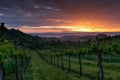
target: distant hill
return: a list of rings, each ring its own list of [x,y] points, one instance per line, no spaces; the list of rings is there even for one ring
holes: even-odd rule
[[[48,32],[50,33],[29,33],[32,35],[36,35],[40,37],[45,37],[49,38],[54,37],[58,38],[66,36],[76,36],[80,37],[87,36],[95,36],[99,34],[105,34],[109,36],[120,35],[120,32],[67,32],[57,33],[51,32],[53,33]]]
[[[43,48],[47,41],[46,41],[43,39],[37,36],[32,36],[29,34],[24,33],[18,30],[12,29],[7,29],[4,24],[5,23],[1,23],[0,28],[0,36],[10,41],[16,45],[20,47],[23,47],[24,45],[24,48],[36,49],[39,48],[39,49]]]
[[[120,34],[120,33],[96,33],[98,32],[94,33],[87,32],[73,33],[49,33],[45,34],[41,33],[40,35],[44,35],[44,37],[40,37],[39,34],[35,33],[37,34],[27,34],[15,29],[7,29],[4,24],[5,23],[1,23],[0,28],[0,35],[1,37],[6,39],[8,40],[17,46],[26,48],[35,49],[41,49],[53,46],[60,45],[65,42],[72,41],[72,42],[85,41],[91,40],[95,39],[95,36],[99,34],[103,34],[99,36],[102,37],[100,38],[105,37],[108,35],[112,36],[114,35],[118,35]],[[45,37],[45,35],[53,35],[55,34],[57,36],[62,35],[59,37]],[[118,37],[116,36],[114,36],[116,37]],[[119,35],[118,38],[119,37],[120,37]]]

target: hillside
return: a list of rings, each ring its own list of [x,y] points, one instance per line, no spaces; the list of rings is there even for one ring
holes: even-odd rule
[[[120,75],[120,69],[119,71],[120,63],[120,47],[119,43],[120,41],[120,37],[119,35],[113,36],[107,36],[104,34],[100,34],[96,36],[95,35],[93,40],[92,40],[88,38],[92,38],[90,36],[86,37],[82,37],[82,39],[87,39],[86,41],[74,41],[79,39],[79,37],[75,36],[66,36],[61,38],[66,40],[61,41],[59,38],[44,38],[36,36],[32,36],[28,34],[22,32],[18,30],[12,29],[8,29],[4,26],[3,22],[0,27],[0,37],[1,35],[0,41],[1,45],[0,52],[1,61],[3,66],[1,68],[4,74],[4,68],[6,73],[5,78],[5,80],[15,80],[13,79],[19,80],[16,78],[21,78],[21,80],[27,80],[27,76],[30,80],[57,80],[55,79],[62,80],[97,80],[101,79],[101,73],[103,78],[106,80],[119,80],[120,78],[119,73]],[[24,74],[23,68],[24,70],[24,66],[27,66],[26,71]],[[12,73],[11,74],[11,75],[8,74]],[[16,68],[15,70],[13,69]],[[102,70],[101,72],[99,71]]]
[[[35,36],[32,36],[28,34],[22,32],[18,30],[12,29],[8,29],[3,25],[0,26],[1,36],[2,36],[6,39],[8,40],[16,45],[18,45],[20,47],[28,48],[32,49],[36,49],[39,48],[39,49],[43,47],[44,47],[44,46],[47,42],[43,39],[39,37]]]

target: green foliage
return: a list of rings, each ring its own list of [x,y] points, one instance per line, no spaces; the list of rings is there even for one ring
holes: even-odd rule
[[[0,65],[2,62],[3,66],[4,70],[5,70],[5,74],[8,75],[15,72],[15,54],[18,58],[17,57],[18,63],[19,66],[20,64],[20,60],[22,57],[26,57],[24,58],[29,57],[30,57],[30,54],[28,50],[24,50],[20,48],[16,49],[14,49],[14,45],[9,42],[8,40],[3,39],[1,40],[0,41]],[[19,70],[19,67],[18,68]]]

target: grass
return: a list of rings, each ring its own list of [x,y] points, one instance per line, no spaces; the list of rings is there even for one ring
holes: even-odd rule
[[[69,73],[66,71],[62,71],[61,69],[57,69],[57,68],[47,63],[46,63],[42,60],[41,60],[39,56],[35,53],[35,54],[32,55],[32,61],[31,59],[32,68],[33,80],[89,80],[89,78],[85,77],[84,76],[80,78],[73,74],[74,73]]]
[[[92,55],[88,54],[90,55],[86,54],[88,55],[82,55],[82,59],[92,60],[93,61],[97,61],[97,55],[94,55],[90,54]],[[115,54],[117,55],[113,54],[115,55],[112,54],[112,63],[120,63],[120,55],[119,55]],[[110,55],[107,55],[103,54],[102,57],[102,61],[109,63],[110,63]]]
[[[26,72],[23,74],[23,80],[34,80],[32,78],[31,65],[29,65]],[[8,75],[5,75],[5,80],[16,80],[15,73],[12,73]],[[19,75],[20,76],[20,72],[18,73]],[[19,76],[19,80],[20,80],[20,78]]]
[[[98,80],[99,80],[98,77],[98,70],[97,61],[95,61],[91,60],[93,61],[82,59],[82,64],[83,72],[83,76],[84,76],[91,79]],[[105,79],[106,80],[120,80],[120,70],[119,67],[120,69],[120,64],[118,63],[114,63],[110,64],[112,63],[103,62],[104,75]],[[78,59],[74,58],[71,58],[71,68],[74,69],[74,70],[79,72],[79,68]],[[66,57],[64,57],[64,64],[66,65],[64,65],[67,69],[68,67],[68,58]]]
[[[58,67],[48,64],[50,63],[47,63],[41,59],[37,53],[32,53],[30,65],[27,71],[24,75],[24,80],[99,80],[98,74],[98,70],[97,61],[93,60],[87,60],[83,58],[82,59],[82,64],[83,74],[80,78],[79,74],[76,74],[72,72],[69,73],[68,70],[61,70],[61,67],[60,67],[56,68]],[[118,63],[112,63],[112,64],[108,62],[103,62],[104,75],[105,79],[106,80],[120,80],[120,64]],[[78,59],[75,57],[71,57],[71,68],[77,72],[79,73],[79,68]],[[63,60],[64,60],[64,67],[67,68],[68,68],[68,57],[65,56]],[[13,80],[15,79],[14,75],[16,74],[10,74],[8,77],[7,75],[5,80]],[[61,66],[61,60],[59,57],[59,65]],[[56,64],[56,61],[55,62]]]

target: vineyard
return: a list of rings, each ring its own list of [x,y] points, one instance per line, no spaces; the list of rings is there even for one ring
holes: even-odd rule
[[[0,76],[0,80],[24,80],[25,78],[25,77],[27,70],[28,65],[29,67],[30,58],[30,54],[28,50],[22,50],[24,49],[17,47],[19,46],[15,46],[11,43],[8,43],[10,42],[4,39],[0,39],[0,69],[1,71]]]
[[[96,43],[96,41],[92,41],[85,43],[83,43],[78,46],[70,46],[56,47],[44,50],[37,50],[37,51],[39,55],[45,62],[55,66],[55,67],[60,68],[63,70],[70,72],[68,73],[72,73],[77,74],[75,75],[79,77],[83,76],[86,77],[87,80],[104,80],[102,79],[109,80],[118,80],[120,79],[120,75],[117,74],[120,74],[120,68],[119,70],[120,64],[120,44],[119,46],[120,39],[118,38],[116,39],[112,38],[110,39],[100,39],[97,41],[99,44]],[[100,66],[99,63],[100,59],[101,60],[101,64]],[[100,72],[100,69],[102,68],[102,72]],[[99,67],[101,66],[101,68]]]
[[[120,0],[0,0],[0,80],[120,80]]]
[[[96,38],[92,40],[88,40],[84,42],[79,42],[81,41],[75,42],[69,41],[65,42],[63,41],[55,40],[49,39],[51,40],[46,40],[37,36],[32,36],[13,29],[9,30],[7,28],[3,27],[2,28],[2,32],[0,40],[0,80],[120,80],[120,52],[120,36],[110,36],[102,38],[101,39],[100,35],[96,36]]]

